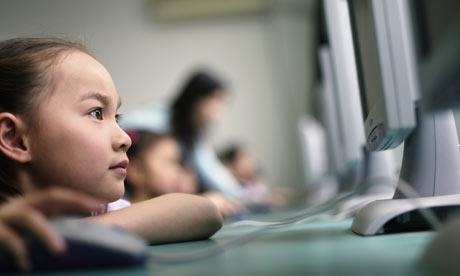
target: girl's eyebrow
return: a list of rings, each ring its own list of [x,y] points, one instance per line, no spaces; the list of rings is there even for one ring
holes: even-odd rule
[[[89,92],[83,96],[81,97],[81,101],[87,100],[90,99],[95,99],[101,102],[103,105],[108,106],[112,103],[111,98],[98,92],[90,91],[92,92]],[[117,106],[117,110],[121,105],[121,101],[118,97],[117,103],[118,102]]]

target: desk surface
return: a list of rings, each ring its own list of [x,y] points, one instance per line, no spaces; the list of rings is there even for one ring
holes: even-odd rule
[[[363,237],[353,234],[350,229],[352,219],[337,222],[325,221],[309,222],[280,229],[274,229],[262,233],[252,240],[242,245],[230,248],[221,253],[193,262],[177,264],[161,264],[149,263],[146,267],[134,269],[124,269],[91,271],[66,273],[64,275],[172,275],[296,275],[434,275],[427,272],[420,260],[421,253],[435,233],[429,232],[422,232]],[[169,254],[191,252],[228,241],[254,228],[246,227],[221,230],[210,240],[155,246],[151,246],[150,250],[157,254]],[[273,220],[293,214],[294,211],[253,216],[252,219]]]

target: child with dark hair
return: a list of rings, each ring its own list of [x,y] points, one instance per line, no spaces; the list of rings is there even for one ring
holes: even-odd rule
[[[247,147],[243,146],[242,144],[234,143],[220,152],[219,156],[220,160],[242,187],[244,194],[249,206],[254,209],[254,206],[277,207],[284,205],[286,203],[286,199],[280,191],[274,192],[271,191],[263,179],[254,156]]]
[[[112,79],[106,69],[79,44],[52,38],[20,38],[0,42],[0,198],[3,203],[0,207],[0,242],[12,252],[23,269],[27,269],[27,254],[25,246],[18,233],[25,230],[35,233],[56,254],[65,251],[65,244],[49,224],[46,217],[73,211],[97,211],[97,215],[86,218],[98,223],[116,225],[142,237],[153,243],[175,242],[208,238],[222,226],[222,217],[213,203],[201,197],[183,194],[170,194],[134,204],[130,206],[117,204],[124,193],[124,183],[129,162],[126,153],[131,145],[131,138],[118,126],[120,100]],[[95,198],[104,203],[101,208],[95,207]]]
[[[237,200],[242,200],[242,192],[236,181],[225,169],[222,165],[213,149],[207,140],[207,136],[209,129],[220,119],[228,93],[224,83],[219,78],[212,74],[202,70],[198,70],[191,74],[173,101],[170,108],[170,129],[175,138],[182,144],[182,161],[190,166],[197,175],[201,191],[205,192],[212,191],[218,192],[227,197]]]
[[[132,145],[127,154],[130,160],[127,177],[125,181],[126,193],[126,197],[132,202],[137,202],[150,199],[159,196],[170,193],[197,193],[197,184],[194,175],[180,164],[180,147],[176,140],[168,134],[161,134],[150,131],[134,130],[126,130],[132,141]]]
[[[153,132],[170,133],[178,142],[180,146],[181,161],[182,165],[189,168],[196,177],[200,193],[213,201],[226,217],[245,210],[242,204],[245,200],[242,189],[238,183],[221,162],[207,139],[208,131],[218,120],[222,113],[228,92],[226,91],[224,83],[218,78],[209,72],[198,70],[189,76],[169,107],[155,105],[134,111],[124,116],[121,124],[124,129],[140,129]]]
[[[179,192],[184,193],[199,194],[198,187],[197,180],[192,171],[182,165],[180,161],[180,150],[179,143],[171,136],[167,134],[160,134],[162,130],[154,131],[128,129],[126,132],[131,137],[132,145],[127,154],[130,160],[127,177],[125,181],[126,193],[126,198],[131,202],[138,202],[146,200],[165,194]],[[245,208],[240,204],[227,198],[218,192],[209,191],[200,194],[200,195],[209,199],[216,205],[224,217],[231,216],[242,211]]]

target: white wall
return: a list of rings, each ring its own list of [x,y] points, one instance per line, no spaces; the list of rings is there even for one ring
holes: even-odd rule
[[[170,99],[190,69],[198,65],[204,65],[213,69],[231,83],[232,100],[221,126],[216,129],[213,140],[219,146],[227,141],[236,139],[248,143],[256,152],[271,183],[278,185],[298,185],[302,182],[295,125],[297,115],[306,111],[309,99],[307,92],[311,86],[315,28],[312,24],[316,18],[312,11],[315,1],[308,0],[293,8],[285,3],[297,1],[280,1],[279,8],[269,14],[162,23],[154,20],[152,2],[147,0],[82,0],[78,1],[64,0],[2,0],[0,11],[0,40],[21,36],[58,36],[82,41],[107,68],[113,78],[123,102],[122,113],[143,105],[155,102],[164,102]]]

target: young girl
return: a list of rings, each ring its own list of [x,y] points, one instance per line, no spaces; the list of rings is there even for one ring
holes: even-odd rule
[[[241,200],[243,195],[242,191],[237,182],[227,171],[217,157],[215,152],[210,144],[207,140],[207,132],[221,117],[227,95],[227,93],[224,83],[216,77],[209,73],[204,71],[197,71],[190,76],[171,104],[170,111],[170,124],[171,132],[174,136],[182,145],[182,158],[183,162],[190,165],[198,177],[201,190],[205,192],[211,191],[215,191],[235,200]]]
[[[80,45],[56,39],[8,39],[0,44],[0,194],[4,205],[0,207],[0,233],[4,230],[15,235],[15,229],[24,227],[39,233],[37,223],[25,223],[17,227],[5,213],[16,202],[21,202],[13,218],[26,218],[27,209],[45,215],[59,212],[61,206],[76,207],[70,203],[52,205],[56,210],[48,212],[29,199],[45,193],[40,202],[50,197],[44,192],[51,187],[64,187],[107,202],[119,201],[124,192],[124,181],[129,163],[126,153],[131,144],[129,137],[117,124],[117,111],[120,101],[111,77],[104,67],[97,61]],[[115,207],[106,204],[102,214],[88,218],[94,221],[111,225],[117,225],[154,243],[172,242],[208,238],[221,227],[222,219],[214,204],[204,198],[182,194],[171,194],[134,204],[129,207],[110,212]],[[23,256],[14,246],[9,246],[19,259],[25,264]],[[81,198],[87,202],[80,209],[88,210],[90,199]],[[0,235],[0,239],[8,246],[7,235]],[[54,197],[54,201],[66,201],[66,196]],[[50,227],[43,219],[41,224],[49,231]],[[56,234],[48,231],[51,236]],[[48,244],[50,239],[44,239]]]
[[[163,107],[155,105],[132,112],[125,115],[122,125],[125,129],[144,129],[148,130],[158,128],[166,130],[181,144],[181,162],[190,168],[197,177],[200,192],[216,192],[239,202],[242,196],[242,190],[237,182],[221,163],[207,139],[208,130],[216,123],[222,114],[227,94],[223,83],[211,74],[203,71],[197,71],[189,77],[169,107]]]
[[[268,195],[268,187],[260,176],[254,156],[251,153],[247,148],[239,144],[235,144],[228,147],[219,154],[220,159],[225,166],[235,178],[242,187],[246,197],[255,203],[263,203]]]
[[[219,156],[224,165],[237,180],[243,189],[245,196],[251,204],[253,209],[261,209],[261,207],[271,208],[276,207],[280,207],[287,204],[288,191],[282,189],[272,190],[268,187],[259,171],[255,158],[248,148],[241,144],[234,144],[222,151]]]
[[[129,129],[127,132],[132,141],[132,145],[127,154],[130,161],[128,172],[125,184],[127,195],[130,202],[138,202],[173,192],[189,193],[193,194],[197,192],[197,184],[194,175],[180,164],[180,148],[178,142],[172,137],[166,134],[162,134],[151,131]]]
[[[171,136],[166,134],[160,134],[162,131],[127,129],[127,133],[131,137],[132,145],[128,152],[128,156],[130,160],[128,172],[125,184],[127,196],[130,202],[138,202],[166,194],[175,192],[190,193],[198,193],[197,179],[193,173],[181,165],[180,160],[181,156],[179,143]],[[206,192],[199,195],[207,198],[213,202],[225,218],[244,211],[244,207],[240,204],[227,198],[223,195],[217,192]]]

